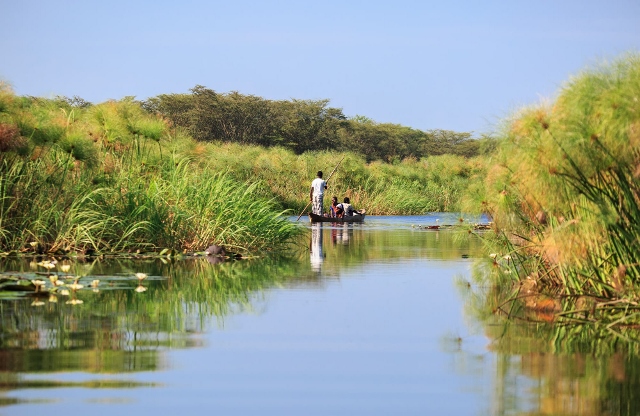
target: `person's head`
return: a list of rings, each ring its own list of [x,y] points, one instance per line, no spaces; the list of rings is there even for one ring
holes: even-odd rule
[[[317,173],[317,177],[320,178],[322,178],[323,174],[323,173],[322,171],[318,171]]]
[[[332,204],[336,204],[338,203],[338,199],[337,196],[333,196],[331,199]]]
[[[350,203],[350,199],[347,197],[345,197],[343,201],[345,203]]]

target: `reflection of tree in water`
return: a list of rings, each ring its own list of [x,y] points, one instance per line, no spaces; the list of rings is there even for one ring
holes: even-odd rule
[[[518,307],[508,308],[510,315],[499,312],[499,306],[514,296],[514,289],[511,285],[491,286],[462,284],[466,312],[481,324],[485,334],[491,341],[489,348],[496,356],[492,391],[493,395],[490,414],[552,415],[563,414],[569,415],[640,414],[640,401],[636,397],[640,387],[640,346],[638,329],[623,328],[616,334],[602,324],[570,325],[546,322],[539,315]],[[476,273],[486,272],[485,268],[477,268]],[[460,357],[463,362],[473,362],[465,357]]]

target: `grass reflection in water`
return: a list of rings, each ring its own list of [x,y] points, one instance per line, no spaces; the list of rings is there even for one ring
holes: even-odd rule
[[[496,354],[495,388],[493,402],[496,409],[503,409],[501,413],[524,414],[578,414],[582,415],[623,414],[627,415],[640,414],[640,401],[635,397],[640,385],[640,332],[636,327],[618,327],[585,320],[581,323],[574,319],[563,321],[555,310],[538,309],[531,307],[531,301],[522,295],[522,288],[505,280],[497,284],[487,283],[487,276],[496,272],[493,259],[488,258],[486,262],[478,262],[474,274],[479,284],[460,285],[467,313],[481,322],[485,335],[490,339],[489,350]],[[575,299],[555,297],[561,308],[575,309]],[[526,403],[521,400],[521,388],[526,385],[531,399]],[[526,410],[532,408],[537,409],[537,413]]]

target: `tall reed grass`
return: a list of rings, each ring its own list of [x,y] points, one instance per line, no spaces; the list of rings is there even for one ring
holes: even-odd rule
[[[543,287],[560,287],[567,296],[587,295],[602,298],[626,299],[635,304],[638,300],[638,285],[640,277],[640,260],[637,248],[640,242],[640,94],[640,55],[630,54],[588,70],[573,78],[563,87],[555,101],[523,109],[504,124],[500,151],[487,174],[487,188],[482,200],[508,242],[507,250],[521,254],[518,278],[535,277]]]
[[[73,251],[93,252],[171,249],[178,251],[200,251],[212,243],[223,244],[238,252],[273,250],[285,245],[298,230],[283,217],[283,212],[272,199],[258,195],[256,184],[236,180],[227,172],[199,169],[190,157],[170,145],[163,154],[163,143],[171,139],[169,131],[163,121],[147,114],[131,99],[92,106],[85,110],[71,107],[57,100],[21,99],[4,90],[0,99],[3,103],[0,119],[7,137],[0,137],[9,149],[0,155],[0,248],[4,251]],[[22,149],[10,148],[16,136],[23,141]],[[185,138],[181,138],[183,143],[191,143]]]
[[[467,189],[481,182],[485,176],[486,157],[467,158],[449,155],[431,157],[420,160],[408,159],[392,164],[380,162],[367,163],[363,156],[352,153],[342,153],[325,151],[304,153],[300,156],[282,148],[265,148],[225,143],[212,145],[198,144],[187,152],[194,158],[201,161],[202,166],[214,170],[227,170],[239,180],[251,180],[260,182],[259,188],[263,195],[275,197],[282,207],[299,213],[308,201],[309,187],[318,170],[323,170],[325,180],[342,159],[341,164],[328,182],[327,194],[337,196],[341,201],[346,195],[358,209],[365,209],[371,215],[407,215],[441,211],[457,211],[462,209],[460,202]]]

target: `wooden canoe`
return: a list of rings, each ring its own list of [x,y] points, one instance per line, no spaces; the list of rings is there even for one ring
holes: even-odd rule
[[[318,223],[322,222],[333,223],[361,223],[364,221],[365,215],[364,213],[360,214],[356,214],[352,216],[347,216],[342,218],[338,218],[326,217],[311,213],[309,213],[309,218],[311,223]]]

